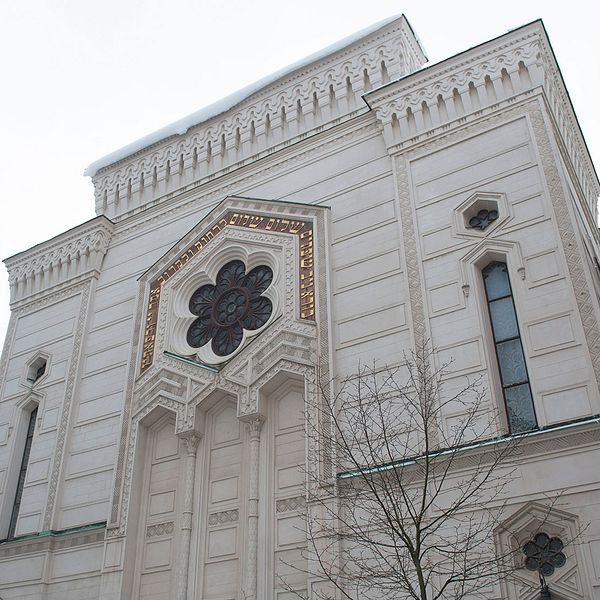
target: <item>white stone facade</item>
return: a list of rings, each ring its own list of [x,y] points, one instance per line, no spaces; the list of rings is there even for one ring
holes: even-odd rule
[[[407,21],[402,16],[278,77],[226,110],[132,153],[116,153],[93,169],[97,218],[8,259],[12,314],[0,367],[0,540],[8,535],[30,411],[38,410],[14,536],[0,544],[0,595],[1,599],[289,599],[280,578],[301,591],[312,583],[283,564],[303,561],[304,467],[326,471],[318,449],[306,443],[302,415],[318,398],[320,384],[354,372],[359,361],[397,365],[420,338],[431,338],[439,362],[453,359],[447,386],[466,374],[483,376],[490,410],[499,410],[498,434],[509,431],[480,270],[493,260],[507,263],[539,429],[525,444],[507,515],[512,527],[527,532],[539,516],[544,497],[563,494],[547,522],[558,535],[586,529],[551,584],[561,599],[600,599],[600,372],[599,237],[594,215],[600,187],[542,24],[535,22],[425,69],[425,57]],[[244,332],[240,345],[224,359],[208,345],[192,349],[185,335],[195,318],[189,311],[189,298],[198,287],[215,283],[220,268],[234,260],[271,269],[274,279],[265,293],[273,310],[262,326]],[[481,232],[468,224],[481,208],[498,210],[498,218]],[[506,586],[497,593],[508,600],[532,598],[529,589]],[[45,370],[37,380],[30,373],[44,362]],[[446,426],[460,415],[448,413]]]

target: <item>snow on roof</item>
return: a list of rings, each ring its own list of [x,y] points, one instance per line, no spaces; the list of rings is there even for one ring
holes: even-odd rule
[[[397,20],[403,19],[403,15],[395,15],[357,32],[325,48],[279,70],[231,94],[220,100],[131,143],[91,163],[84,171],[85,176],[94,177],[98,171],[167,138],[178,135],[183,135],[192,127],[219,115],[224,113],[252,95],[297,70],[307,66],[341,50]]]

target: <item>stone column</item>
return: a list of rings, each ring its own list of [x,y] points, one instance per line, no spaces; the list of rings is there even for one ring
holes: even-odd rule
[[[257,564],[258,542],[258,514],[259,492],[259,469],[260,435],[264,420],[262,416],[256,415],[246,421],[246,426],[250,436],[248,493],[247,500],[247,557],[244,590],[246,600],[257,600]]]
[[[182,512],[180,532],[180,545],[177,568],[177,600],[187,600],[187,591],[192,522],[196,459],[197,448],[202,435],[195,431],[188,431],[177,435],[184,441],[186,453],[183,459],[183,493]]]

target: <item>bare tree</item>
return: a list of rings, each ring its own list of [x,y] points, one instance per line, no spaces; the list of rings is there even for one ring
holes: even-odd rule
[[[309,574],[326,583],[318,593],[321,598],[372,599],[457,600],[492,596],[493,585],[516,569],[515,555],[497,551],[493,531],[499,524],[519,442],[518,436],[499,436],[499,421],[479,380],[463,380],[464,385],[453,389],[448,385],[445,366],[434,368],[434,354],[425,344],[410,355],[402,367],[392,368],[361,367],[357,375],[342,382],[334,395],[323,389],[318,406],[312,408],[320,417],[308,423],[307,435],[311,443],[326,449],[326,461],[334,466],[332,476],[326,485],[314,469],[309,472],[307,525]]]

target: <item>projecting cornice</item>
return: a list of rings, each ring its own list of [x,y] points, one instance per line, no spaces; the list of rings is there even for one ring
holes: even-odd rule
[[[114,224],[102,215],[80,225],[58,236],[4,260],[8,272],[11,297],[11,307],[14,308],[50,292],[77,283],[83,279],[99,275],[103,258],[108,248]]]
[[[386,142],[389,148],[400,150],[453,127],[495,111],[530,95],[536,90],[543,92],[568,157],[576,172],[589,206],[594,206],[600,191],[600,185],[571,104],[542,21],[536,21],[488,42],[365,94],[365,99],[383,125]]]
[[[95,187],[96,212],[117,219],[153,205],[192,183],[196,185],[232,171],[311,135],[331,128],[369,110],[361,96],[369,90],[405,75],[422,67],[425,57],[406,19],[400,16],[343,41],[286,69],[223,101],[161,130],[97,162],[88,169]]]

